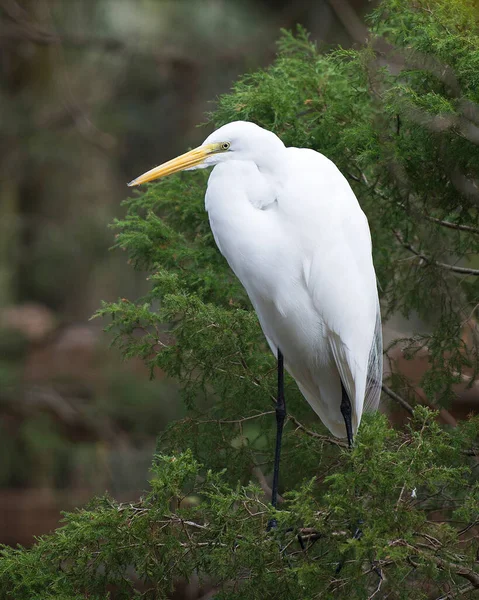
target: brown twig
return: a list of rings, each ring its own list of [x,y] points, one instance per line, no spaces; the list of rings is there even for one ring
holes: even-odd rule
[[[308,429],[302,424],[292,415],[287,415],[288,420],[295,424],[296,428],[301,430],[307,435],[313,438],[318,439],[324,442],[341,447],[346,448],[348,447],[347,443],[337,439],[327,436],[319,434],[313,431]]]
[[[402,246],[421,259],[428,264],[437,266],[446,270],[466,275],[470,275],[479,276],[479,270],[471,268],[465,267],[461,267],[433,260],[427,256],[420,252],[413,246],[407,242],[404,241],[400,233],[396,231],[392,231]]]
[[[388,396],[399,404],[408,412],[412,415],[414,411],[411,405],[390,388],[383,383],[382,385],[382,389]]]
[[[377,567],[373,570],[375,571],[379,578],[378,584],[374,592],[370,595],[369,595],[367,600],[371,600],[380,592],[382,584],[384,580],[383,574],[381,569]]]
[[[479,235],[479,229],[475,227],[471,226],[454,223],[449,221],[443,220],[427,215],[424,216],[428,220],[444,227],[456,230],[463,231]]]
[[[435,600],[452,600],[467,593],[474,590],[475,586],[471,584],[466,585],[461,587],[450,591],[445,595],[442,595]]]
[[[212,423],[223,424],[237,424],[242,423],[246,421],[252,420],[268,415],[273,414],[276,412],[273,410],[268,411],[256,414],[246,417],[230,420],[213,419],[207,420],[200,420],[195,423],[202,424]]]
[[[404,546],[412,550],[415,554],[424,556],[427,559],[434,563],[438,568],[454,572],[459,576],[465,578],[472,584],[474,589],[479,589],[479,572],[439,557],[435,554],[437,550],[436,548],[423,544],[412,545],[402,538],[394,541],[390,542],[390,546]]]

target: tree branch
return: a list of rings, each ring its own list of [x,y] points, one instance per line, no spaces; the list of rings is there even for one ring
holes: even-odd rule
[[[403,407],[408,413],[412,415],[414,411],[411,405],[396,393],[393,390],[383,383],[382,386],[382,390],[392,399]]]
[[[404,241],[400,233],[394,230],[393,232],[395,236],[403,247],[407,249],[412,253],[427,263],[453,272],[460,273],[466,275],[470,275],[479,276],[479,270],[471,268],[465,267],[461,267],[433,260],[427,256],[420,252],[413,246],[407,242]]]
[[[267,415],[273,414],[276,412],[274,410],[268,411],[236,419],[230,420],[213,419],[205,420],[199,420],[194,422],[201,424],[215,423],[220,424],[238,424],[242,423],[246,421],[257,419]]]
[[[430,221],[447,228],[462,231],[473,233],[479,236],[479,229],[471,226],[459,224],[429,216],[425,214],[425,218]]]
[[[448,561],[433,555],[427,554],[429,560],[433,562],[440,568],[446,570],[450,570],[454,571],[457,575],[462,577],[468,580],[475,587],[473,588],[479,589],[479,573],[476,571]]]
[[[454,590],[452,590],[445,595],[442,595],[435,600],[451,600],[458,597],[470,592],[474,590],[475,586],[471,584],[467,584],[467,585],[461,587]]]
[[[288,414],[287,418],[293,423],[295,424],[296,428],[301,430],[307,435],[313,438],[318,439],[324,442],[341,447],[346,448],[348,447],[347,443],[335,438],[319,434],[313,431],[308,429],[303,425],[292,415]]]
[[[437,549],[430,547],[425,544],[421,544],[421,548],[416,545],[412,545],[402,538],[389,543],[392,546],[404,546],[414,551],[416,554],[421,555],[435,564],[438,568],[451,571],[457,575],[466,579],[473,585],[474,589],[479,589],[479,572],[446,560],[436,555]]]

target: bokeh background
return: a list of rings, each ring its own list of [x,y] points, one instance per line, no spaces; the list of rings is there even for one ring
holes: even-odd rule
[[[183,411],[174,383],[160,376],[151,382],[145,368],[136,361],[121,363],[99,321],[89,321],[102,300],[137,299],[147,288],[146,273],[135,273],[122,253],[108,251],[114,240],[108,224],[123,213],[121,202],[130,192],[125,183],[149,168],[201,142],[210,131],[203,124],[218,95],[227,92],[238,75],[270,64],[281,29],[302,24],[322,47],[340,44],[348,47],[366,40],[364,17],[375,3],[359,0],[0,0],[0,543],[31,545],[34,536],[50,531],[57,525],[61,510],[69,510],[106,490],[122,501],[137,498],[146,485],[156,434]]]

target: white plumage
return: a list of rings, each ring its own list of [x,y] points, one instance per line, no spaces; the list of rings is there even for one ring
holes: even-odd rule
[[[302,393],[323,422],[336,437],[347,437],[341,410],[342,381],[352,405],[352,428],[355,435],[365,409],[378,407],[382,375],[382,343],[380,314],[368,223],[348,182],[329,159],[310,149],[286,148],[276,135],[251,123],[238,121],[221,127],[205,140],[202,146],[147,173],[130,184],[135,185],[179,170],[215,166],[209,179],[205,202],[212,230],[218,247],[245,288],[258,316],[262,329],[274,354],[281,350],[286,368],[296,381]]]

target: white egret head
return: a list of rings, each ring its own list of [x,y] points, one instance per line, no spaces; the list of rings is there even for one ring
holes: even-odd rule
[[[141,175],[127,185],[135,186],[184,170],[191,170],[209,167],[230,160],[242,160],[254,162],[260,169],[262,164],[266,166],[275,162],[284,146],[281,140],[273,133],[258,126],[253,123],[244,121],[236,121],[220,127],[207,138],[202,145]]]

